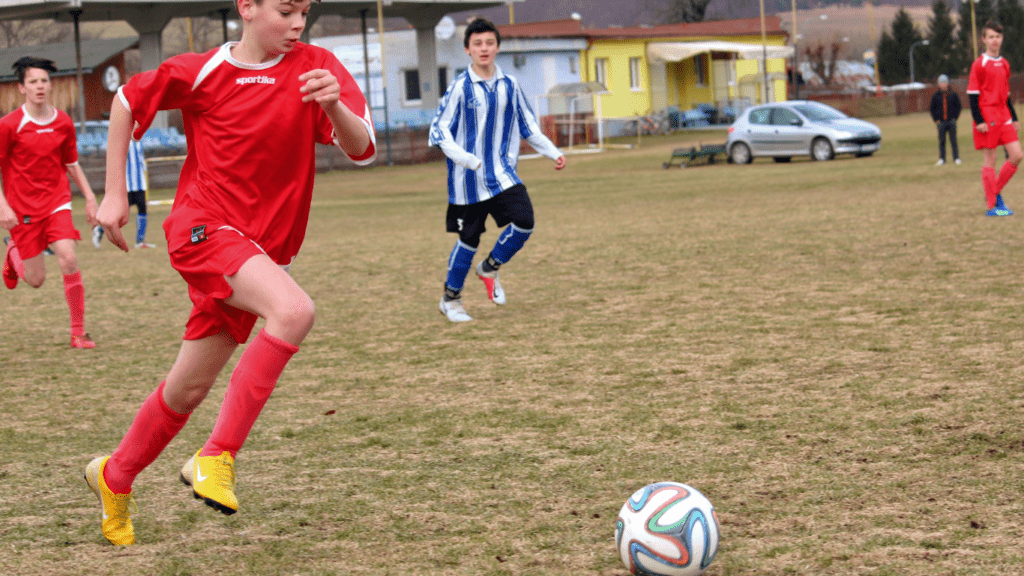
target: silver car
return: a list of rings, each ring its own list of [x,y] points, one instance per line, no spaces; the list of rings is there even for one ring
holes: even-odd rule
[[[777,162],[789,162],[793,156],[809,155],[812,160],[830,160],[837,154],[853,154],[859,157],[869,156],[881,148],[881,133],[878,127],[872,123],[850,117],[827,105],[812,101],[788,101],[755,106],[745,110],[729,128],[726,149],[730,160],[736,164],[747,164],[757,157],[771,157]]]

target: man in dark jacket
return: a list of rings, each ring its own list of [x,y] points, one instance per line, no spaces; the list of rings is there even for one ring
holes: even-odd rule
[[[949,89],[948,77],[944,74],[939,76],[938,81],[939,90],[933,95],[930,107],[931,115],[938,128],[939,146],[939,159],[935,166],[944,165],[946,156],[945,147],[946,134],[948,133],[951,144],[953,158],[956,164],[962,164],[959,154],[956,130],[956,123],[961,111],[961,103],[958,95]]]

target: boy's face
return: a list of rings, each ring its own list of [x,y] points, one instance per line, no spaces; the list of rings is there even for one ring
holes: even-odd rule
[[[18,89],[25,97],[27,103],[36,104],[43,104],[47,102],[51,91],[51,85],[49,73],[47,71],[37,68],[28,68],[25,72],[24,82],[18,84]]]
[[[499,51],[499,47],[495,33],[490,31],[471,34],[469,41],[469,45],[465,50],[476,66],[486,68],[492,65],[495,57]]]
[[[982,40],[986,48],[987,52],[998,54],[1001,48],[1001,45],[1003,41],[1003,34],[990,29],[985,29]]]
[[[311,2],[311,0],[265,0],[257,5],[254,0],[239,0],[239,11],[248,26],[252,28],[255,40],[272,56],[290,52],[298,41],[304,29]]]

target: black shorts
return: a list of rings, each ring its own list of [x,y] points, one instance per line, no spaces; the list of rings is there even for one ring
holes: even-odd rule
[[[463,242],[475,247],[481,235],[486,231],[485,222],[488,215],[492,216],[496,224],[500,227],[513,223],[526,230],[532,230],[534,223],[533,207],[525,185],[518,184],[493,197],[478,203],[463,205],[449,204],[446,219],[447,232],[458,233]]]
[[[136,205],[139,214],[146,214],[146,209],[147,203],[145,191],[129,191],[128,194],[129,205]]]

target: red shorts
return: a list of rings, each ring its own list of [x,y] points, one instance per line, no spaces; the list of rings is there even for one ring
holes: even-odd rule
[[[989,130],[984,133],[979,132],[976,124],[973,129],[975,148],[976,150],[987,149],[993,149],[1011,142],[1019,141],[1018,135],[1012,123],[1005,123],[1003,124],[990,125]]]
[[[164,223],[171,264],[189,285],[189,295],[194,305],[186,325],[185,340],[197,340],[226,331],[240,344],[247,342],[258,316],[225,304],[224,300],[234,292],[224,277],[236,274],[243,264],[251,258],[265,253],[257,244],[234,229],[208,218],[200,211],[184,207],[176,208]]]
[[[53,242],[64,239],[81,240],[81,235],[73,225],[71,210],[60,210],[45,217],[26,224],[19,224],[10,230],[11,236],[17,247],[22,259],[29,259],[41,253]]]

